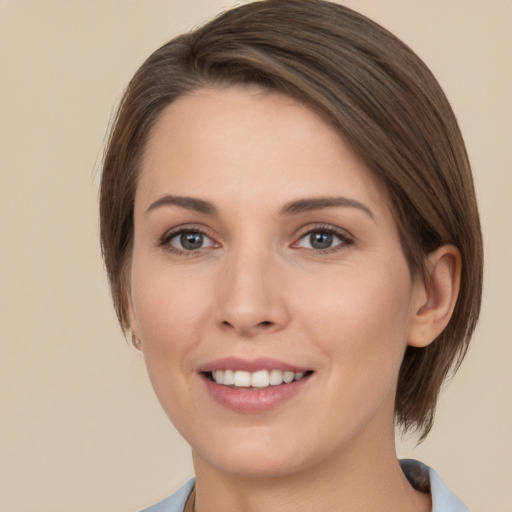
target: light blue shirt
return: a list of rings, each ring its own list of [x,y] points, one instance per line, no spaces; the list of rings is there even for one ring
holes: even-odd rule
[[[401,461],[402,467],[413,485],[415,485],[413,472],[426,481],[430,483],[430,488],[432,496],[432,512],[469,512],[469,510],[444,484],[435,471],[422,463],[411,459]],[[158,503],[143,510],[142,512],[183,512],[187,499],[195,484],[195,479],[191,479],[176,492]],[[414,470],[407,472],[406,468]]]

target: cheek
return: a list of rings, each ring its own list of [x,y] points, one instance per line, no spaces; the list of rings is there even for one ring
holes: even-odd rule
[[[186,279],[181,279],[152,265],[143,269],[143,273],[135,266],[132,273],[132,294],[133,308],[139,336],[142,341],[143,352],[148,374],[156,395],[168,417],[179,428],[182,422],[193,421],[194,407],[189,401],[188,378],[194,372],[193,353],[200,341],[200,336],[207,306],[205,302],[208,294],[202,293]]]
[[[345,272],[337,279],[332,280],[323,287],[323,292],[318,295],[318,300],[311,301],[311,293],[308,301],[301,301],[309,305],[314,304],[314,308],[303,312],[302,318],[309,318],[309,323],[302,328],[310,330],[311,334],[323,348],[323,352],[331,355],[331,365],[340,367],[345,374],[356,376],[385,374],[392,375],[397,374],[407,342],[407,336],[410,306],[411,284],[405,264],[403,269],[396,271],[381,271],[377,270],[358,273],[357,271]]]
[[[187,355],[199,341],[197,334],[201,329],[208,316],[206,313],[209,309],[209,298],[212,294],[206,291],[208,287],[204,279],[190,278],[186,272],[176,273],[154,264],[144,266],[141,270],[135,263],[132,272],[132,299],[134,315],[139,337],[142,341],[145,358],[150,373],[161,367],[164,374],[166,367],[180,365],[185,371],[189,365]]]

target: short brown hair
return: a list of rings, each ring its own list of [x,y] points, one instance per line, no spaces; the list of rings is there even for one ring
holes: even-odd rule
[[[411,274],[426,277],[425,255],[445,244],[455,244],[462,256],[461,288],[453,316],[443,333],[426,348],[407,348],[399,375],[395,409],[397,424],[405,429],[416,429],[425,437],[431,428],[440,387],[450,371],[456,369],[464,356],[480,311],[483,265],[482,239],[470,166],[457,121],[445,96],[429,69],[407,46],[386,30],[363,16],[343,6],[320,0],[269,0],[250,3],[226,12],[198,29],[174,39],[157,50],[144,62],[131,81],[121,102],[105,154],[100,196],[101,243],[116,310],[121,326],[128,330],[127,302],[129,282],[127,278],[133,237],[133,207],[140,161],[151,129],[163,109],[178,97],[189,94],[202,87],[253,84],[291,96],[313,108],[338,130],[388,192]]]

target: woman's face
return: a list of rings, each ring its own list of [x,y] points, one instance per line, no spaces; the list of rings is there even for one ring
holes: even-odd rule
[[[410,274],[385,193],[339,135],[308,108],[287,97],[254,88],[233,88],[205,89],[177,100],[163,112],[152,131],[143,160],[135,203],[135,230],[131,276],[131,324],[139,337],[152,384],[165,411],[193,449],[196,466],[249,475],[281,475],[375,451],[375,447],[393,439],[393,411],[396,382],[412,319],[425,290]]]

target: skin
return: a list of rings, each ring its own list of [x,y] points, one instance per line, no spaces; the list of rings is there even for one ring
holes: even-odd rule
[[[284,96],[254,88],[204,89],[174,102],[161,114],[150,136],[143,160],[135,201],[135,231],[131,269],[130,310],[131,326],[140,339],[150,379],[165,412],[192,447],[197,481],[196,512],[221,510],[430,511],[430,496],[416,492],[404,478],[395,456],[393,419],[394,397],[400,364],[407,344],[423,346],[431,342],[448,322],[457,295],[459,263],[457,250],[447,245],[428,257],[432,276],[428,284],[411,276],[403,254],[396,224],[385,193],[337,132],[306,107]],[[297,394],[275,407],[259,413],[234,411],[219,404],[209,394],[197,367],[229,355],[243,358],[270,357],[314,371]],[[282,214],[285,205],[301,199],[337,196],[359,202],[355,203]],[[155,203],[166,195],[197,198],[212,204],[217,213],[190,209],[188,204]],[[204,231],[203,245],[193,251],[180,247],[179,229]],[[310,234],[329,235],[328,229],[336,232],[328,251],[312,247]]]

